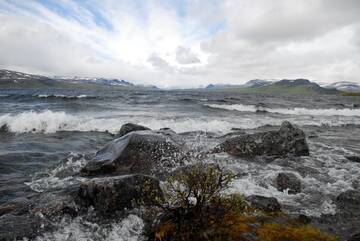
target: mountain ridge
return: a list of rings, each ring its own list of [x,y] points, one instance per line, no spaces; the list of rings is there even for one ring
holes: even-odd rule
[[[11,70],[5,69],[0,69],[0,88],[106,88],[110,88],[141,89],[157,89],[157,87],[152,85],[153,86],[136,85],[128,81],[110,78],[88,77],[65,77],[57,76],[51,77],[40,75],[35,75]]]

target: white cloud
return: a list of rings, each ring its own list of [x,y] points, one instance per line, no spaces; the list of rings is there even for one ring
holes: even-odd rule
[[[182,5],[177,2],[157,0],[139,1],[123,0],[110,0],[81,2],[64,0],[54,1],[52,6],[39,1],[0,1],[0,67],[43,74],[101,76],[127,79],[137,83],[184,87],[208,84],[212,82],[221,83],[239,83],[256,78],[292,78],[303,77],[326,82],[349,80],[360,82],[360,2],[356,0],[226,0],[196,1],[184,0]]]
[[[178,63],[183,64],[189,64],[200,63],[200,59],[197,56],[191,49],[181,46],[179,46],[176,50],[176,59]]]

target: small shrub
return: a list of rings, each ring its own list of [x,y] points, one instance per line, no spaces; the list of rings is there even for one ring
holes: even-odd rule
[[[310,226],[299,225],[297,221],[289,218],[284,214],[277,214],[262,212],[249,207],[243,196],[237,193],[228,195],[224,194],[224,190],[228,187],[235,176],[230,172],[225,172],[215,165],[210,165],[198,164],[191,167],[186,167],[170,178],[164,186],[164,199],[157,199],[157,205],[158,209],[157,216],[158,221],[151,233],[152,233],[150,240],[163,241],[247,241],[257,239],[261,241],[333,241],[337,239],[322,233],[318,230]],[[283,224],[277,224],[276,220],[281,221]]]

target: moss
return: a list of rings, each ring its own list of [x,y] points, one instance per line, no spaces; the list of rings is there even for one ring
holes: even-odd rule
[[[341,95],[344,96],[360,96],[360,92],[342,92]]]
[[[270,223],[264,225],[258,229],[257,233],[260,241],[285,241],[283,240],[290,241],[337,241],[338,239],[329,235],[323,233],[317,229],[309,225],[297,226],[291,226],[280,224]]]

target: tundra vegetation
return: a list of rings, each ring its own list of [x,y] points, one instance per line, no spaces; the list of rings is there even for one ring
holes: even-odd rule
[[[149,230],[149,240],[166,241],[170,240],[183,241],[193,240],[216,241],[250,241],[254,240],[267,241],[335,241],[339,239],[324,233],[300,219],[291,217],[280,211],[270,212],[261,210],[253,207],[247,202],[242,194],[238,193],[230,193],[226,191],[230,185],[235,176],[232,172],[226,171],[215,165],[207,165],[202,163],[198,163],[190,167],[187,167],[170,176],[163,186],[164,193],[164,197],[155,199],[155,207],[153,210],[156,217],[153,225]]]

